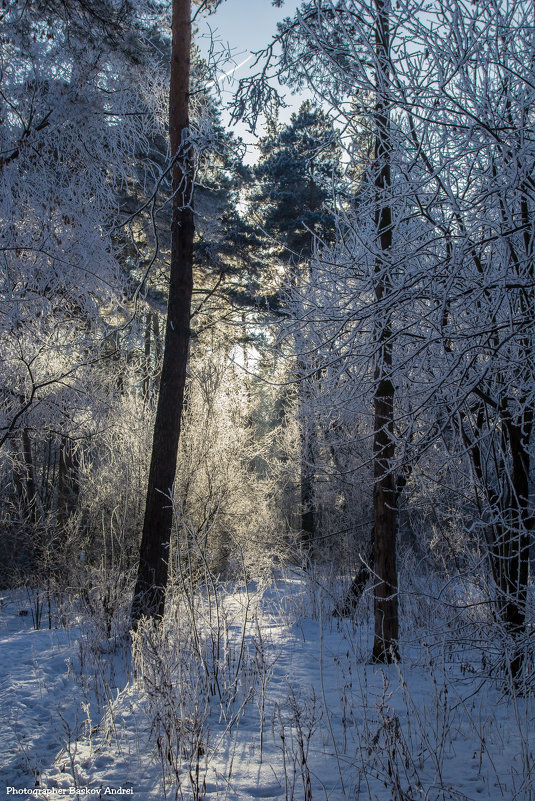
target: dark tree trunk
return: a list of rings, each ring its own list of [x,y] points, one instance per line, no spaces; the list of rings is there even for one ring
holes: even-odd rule
[[[375,575],[374,598],[374,634],[373,661],[389,662],[398,658],[398,607],[396,551],[397,529],[397,497],[393,463],[395,452],[393,433],[394,411],[394,386],[392,380],[392,349],[390,319],[391,312],[388,305],[388,297],[391,287],[392,214],[389,196],[391,184],[391,143],[389,109],[390,100],[388,95],[390,79],[389,56],[389,0],[376,0],[375,48],[376,54],[376,81],[377,93],[375,117],[375,171],[376,205],[375,218],[378,246],[375,287],[376,311],[376,349],[374,412],[374,565]]]
[[[512,460],[511,485],[511,518],[507,539],[504,543],[504,558],[501,565],[503,601],[501,611],[502,619],[514,645],[509,664],[509,668],[513,681],[517,683],[522,672],[523,662],[523,654],[521,641],[526,631],[526,609],[528,593],[530,543],[533,524],[529,503],[529,474],[530,468],[529,445],[532,427],[531,411],[529,408],[522,418],[521,425],[508,421],[506,425]]]
[[[522,674],[524,653],[522,641],[526,633],[526,609],[528,598],[529,558],[534,522],[529,496],[530,456],[530,447],[535,419],[533,403],[527,394],[521,398],[521,411],[515,419],[511,419],[507,409],[505,424],[510,445],[512,468],[511,482],[512,486],[511,522],[509,572],[507,586],[507,602],[504,612],[505,624],[515,644],[510,663],[510,672],[515,685],[519,683]],[[525,388],[531,385],[533,355],[533,332],[535,324],[535,311],[533,286],[534,272],[534,251],[533,225],[528,199],[532,193],[524,182],[521,187],[520,216],[524,229],[523,235],[525,256],[530,289],[520,294],[520,306],[523,317],[529,321],[528,331],[520,340],[521,350],[522,378]],[[515,269],[522,275],[517,258],[512,258]]]
[[[529,446],[533,425],[533,415],[529,405],[514,422],[504,408],[495,407],[495,411],[499,411],[502,421],[501,455],[499,463],[495,465],[496,473],[502,477],[502,486],[495,490],[485,472],[480,443],[481,429],[486,416],[482,405],[478,417],[472,441],[461,425],[461,434],[470,454],[472,464],[493,516],[493,522],[487,533],[488,556],[493,580],[496,588],[494,616],[508,634],[512,647],[506,657],[506,667],[515,685],[520,681],[523,665],[522,640],[526,632],[526,609],[528,593],[530,541],[534,523],[529,502],[529,479],[530,465]],[[506,470],[505,463],[509,456],[512,468],[510,473]]]
[[[362,564],[355,576],[351,584],[343,604],[334,610],[334,615],[343,617],[352,615],[356,608],[365,590],[370,577],[374,574],[375,542],[374,531],[372,531],[370,542],[367,548],[365,560],[361,558]],[[396,481],[395,500],[396,508],[398,508],[400,497],[412,472],[412,465],[406,465],[402,473],[398,474]]]
[[[59,524],[64,524],[77,509],[79,493],[79,459],[72,439],[66,436],[62,436],[61,441],[59,459],[58,482],[57,511],[57,516]]]
[[[309,464],[303,461],[301,467],[301,521],[302,543],[306,553],[310,555],[314,545],[315,535],[314,489],[313,480],[311,473]]]
[[[313,423],[307,419],[303,395],[303,383],[306,373],[304,364],[299,361],[298,368],[299,373],[298,380],[299,406],[300,470],[300,510],[301,543],[306,554],[310,556],[314,545],[316,532],[315,495],[314,486],[314,434]]]
[[[31,439],[29,429],[25,427],[22,431],[23,456],[25,473],[24,480],[24,495],[27,511],[27,519],[33,524],[38,523],[38,503],[33,454]]]
[[[161,617],[164,613],[168,566],[169,545],[172,522],[172,493],[176,470],[177,454],[184,394],[190,332],[194,227],[193,206],[193,160],[189,124],[189,92],[191,36],[191,0],[173,0],[172,13],[172,42],[169,119],[171,152],[174,159],[173,174],[173,213],[171,239],[171,260],[168,307],[161,378],[154,430],[152,451],[138,572],[131,613],[134,626],[142,616]]]
[[[343,603],[336,608],[333,613],[335,617],[349,617],[354,613],[370,579],[370,571],[373,572],[374,564],[374,539],[373,534],[367,550],[365,561],[363,559],[361,566],[352,581],[350,587]]]

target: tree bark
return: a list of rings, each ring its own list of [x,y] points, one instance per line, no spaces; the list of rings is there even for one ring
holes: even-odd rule
[[[172,497],[183,404],[190,333],[194,228],[193,205],[193,158],[189,124],[189,98],[191,31],[191,0],[172,0],[172,42],[169,116],[171,152],[174,162],[172,175],[173,203],[169,294],[162,369],[156,415],[138,572],[131,613],[133,625],[143,616],[160,617],[164,614],[168,567],[169,544],[172,524]]]
[[[375,173],[376,206],[375,217],[378,246],[376,265],[375,297],[377,306],[376,317],[376,349],[374,412],[374,560],[375,580],[374,591],[374,632],[373,661],[388,663],[399,658],[398,643],[398,609],[396,552],[397,530],[397,497],[393,463],[395,454],[394,437],[394,386],[392,380],[392,349],[390,315],[388,300],[391,284],[392,213],[389,197],[391,184],[391,143],[389,105],[390,68],[389,63],[389,0],[376,0],[375,47],[376,56]]]
[[[506,426],[510,448],[512,465],[511,478],[512,487],[509,531],[504,532],[505,538],[503,545],[502,562],[500,566],[502,599],[499,599],[500,615],[513,644],[513,651],[510,656],[508,668],[515,685],[520,681],[524,659],[522,640],[526,632],[526,612],[528,597],[529,565],[529,556],[533,523],[529,502],[529,482],[530,462],[529,449],[532,427],[531,409],[527,409],[521,417],[520,426],[507,419]]]
[[[305,407],[303,382],[306,375],[306,367],[303,361],[298,359],[298,404],[300,459],[300,522],[302,547],[306,555],[310,557],[314,546],[316,535],[315,493],[314,480],[314,421],[307,418],[307,411]]]
[[[375,538],[374,531],[372,531],[369,543],[365,551],[366,557],[364,561],[360,556],[362,564],[355,576],[351,584],[343,604],[336,608],[333,613],[336,616],[344,617],[351,616],[354,612],[365,590],[369,580],[374,573],[375,543]],[[395,498],[397,513],[399,516],[399,500],[402,493],[412,472],[412,465],[406,465],[402,473],[398,474],[396,481]]]
[[[25,471],[24,492],[27,510],[27,518],[32,524],[36,525],[39,517],[38,506],[37,489],[34,465],[32,444],[29,429],[25,426],[22,431],[23,458]]]
[[[62,436],[61,441],[59,459],[58,481],[57,514],[58,523],[61,525],[65,524],[71,515],[75,513],[78,505],[78,500],[80,487],[79,480],[79,458],[74,446],[73,440],[67,436]]]

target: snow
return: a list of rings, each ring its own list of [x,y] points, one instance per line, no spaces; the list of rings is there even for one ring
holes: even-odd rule
[[[50,764],[61,746],[66,726],[74,727],[77,713],[76,702],[80,697],[79,687],[71,671],[71,666],[76,650],[76,632],[68,629],[33,630],[31,616],[20,616],[19,612],[27,611],[28,604],[21,593],[8,593],[4,599],[0,616],[0,692],[2,699],[2,709],[0,717],[0,741],[2,745],[2,773],[8,784],[16,785],[31,780],[31,787],[43,768]]]
[[[163,631],[141,630],[134,640],[132,664],[126,639],[112,643],[92,641],[85,626],[34,631],[30,617],[18,617],[21,595],[9,593],[0,614],[0,680],[3,702],[0,730],[6,798],[133,797],[138,801],[181,798],[235,801],[262,798],[284,801],[345,801],[349,799],[416,801],[420,799],[528,801],[534,799],[533,698],[507,695],[498,682],[483,679],[472,651],[451,647],[446,640],[423,645],[417,623],[403,635],[401,664],[384,667],[368,664],[371,633],[362,609],[353,622],[331,616],[332,600],[302,576],[276,581],[268,587],[230,588],[191,609],[175,606]],[[31,791],[15,795],[8,787]]]

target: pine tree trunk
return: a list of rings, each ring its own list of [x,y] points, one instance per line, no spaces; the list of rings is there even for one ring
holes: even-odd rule
[[[142,616],[161,617],[164,613],[168,566],[169,545],[172,523],[172,494],[176,471],[177,453],[183,404],[190,331],[194,227],[193,206],[193,162],[189,124],[189,92],[191,36],[191,0],[173,0],[172,13],[172,42],[169,119],[171,152],[175,160],[172,173],[173,205],[169,294],[162,369],[154,430],[152,451],[138,572],[131,613],[134,626]]]
[[[393,465],[395,450],[393,434],[394,410],[394,386],[392,380],[392,349],[390,320],[391,312],[388,303],[391,280],[392,213],[389,196],[391,184],[391,143],[388,94],[390,81],[389,58],[389,0],[376,0],[376,17],[375,34],[377,98],[375,116],[375,170],[376,206],[375,219],[378,242],[378,252],[376,263],[375,297],[377,306],[375,330],[377,351],[375,371],[374,422],[374,568],[375,572],[374,601],[374,634],[373,661],[389,662],[399,658],[398,643],[398,609],[396,552],[397,529],[397,496]]]

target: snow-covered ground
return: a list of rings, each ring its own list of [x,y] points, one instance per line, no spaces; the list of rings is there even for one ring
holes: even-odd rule
[[[8,784],[33,786],[41,770],[52,763],[62,744],[66,727],[74,727],[77,702],[80,696],[79,688],[70,668],[76,649],[77,632],[68,629],[34,630],[30,616],[21,616],[28,612],[27,599],[22,592],[4,594],[0,616],[0,695],[1,699],[0,728],[2,779]]]
[[[89,638],[84,627],[33,631],[30,617],[18,617],[22,599],[7,593],[0,620],[0,680],[2,695],[0,737],[6,798],[131,797],[137,799],[276,799],[280,801],[345,801],[351,799],[410,801],[497,799],[531,801],[535,798],[534,699],[512,697],[501,690],[499,682],[484,681],[468,646],[454,648],[446,642],[423,643],[420,631],[405,632],[401,665],[384,667],[367,664],[371,635],[365,623],[336,619],[329,612],[332,602],[302,577],[275,582],[268,588],[235,589],[192,607],[175,605],[163,631],[149,627],[135,636],[130,664],[127,640],[113,644]],[[33,791],[16,794],[9,787]]]

